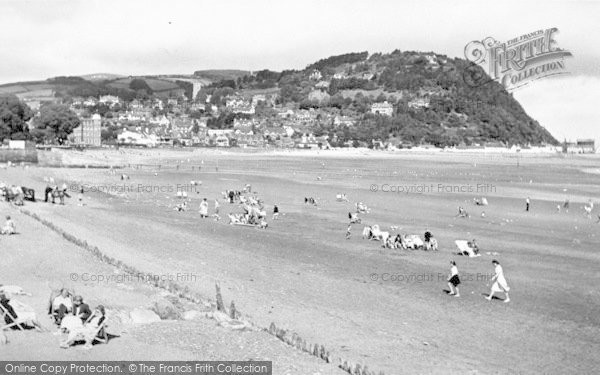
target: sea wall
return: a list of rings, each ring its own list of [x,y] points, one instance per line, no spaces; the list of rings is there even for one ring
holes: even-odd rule
[[[0,151],[0,163],[9,163],[7,162],[16,163],[24,162],[29,163],[38,163],[38,155],[36,149],[6,149],[2,148]]]

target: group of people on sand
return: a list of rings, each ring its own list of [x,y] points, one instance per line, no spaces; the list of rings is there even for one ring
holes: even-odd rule
[[[64,205],[65,201],[64,200],[65,197],[70,198],[70,196],[68,193],[68,187],[66,183],[63,183],[60,187],[55,184],[50,184],[46,186],[45,191],[45,197],[44,202],[48,203],[50,197],[51,199],[51,203],[56,204],[56,198],[59,198],[60,205]],[[79,192],[82,194],[82,191]]]
[[[510,302],[509,294],[510,288],[505,278],[503,268],[497,260],[492,260],[492,264],[494,265],[494,275],[491,280],[492,284],[489,295],[485,297],[489,302],[493,299],[495,293],[504,293],[505,297],[503,301],[505,303]],[[449,290],[449,295],[453,295],[455,297],[460,297],[459,285],[461,284],[457,265],[455,261],[450,261],[450,273],[447,280],[450,291]]]
[[[58,295],[51,295],[48,310],[58,328],[57,335],[66,334],[68,335],[60,344],[61,348],[67,348],[79,341],[85,341],[84,349],[91,349],[93,342],[102,330],[106,312],[103,305],[98,305],[92,312],[88,304],[84,303],[82,296],[78,295],[74,296],[68,289],[64,288],[59,291]]]
[[[99,335],[106,336],[103,331],[106,312],[104,306],[99,305],[92,311],[79,295],[74,296],[68,289],[64,288],[57,291],[52,291],[48,306],[48,313],[58,330],[54,335],[62,335],[66,333],[67,337],[59,343],[62,348],[67,348],[79,341],[85,342],[84,349],[90,349],[93,343]],[[4,319],[5,327],[15,330],[35,329],[44,332],[48,332],[41,325],[33,308],[13,298],[13,294],[31,295],[23,292],[21,288],[16,286],[6,286],[0,285],[0,312]]]
[[[0,183],[0,192],[4,197],[5,201],[14,203],[14,205],[21,206],[24,204],[25,195],[23,187],[15,185],[8,186],[4,183]]]

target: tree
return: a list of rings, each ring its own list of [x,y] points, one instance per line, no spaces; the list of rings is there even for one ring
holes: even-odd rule
[[[80,121],[76,114],[72,111],[67,106],[58,104],[50,104],[42,107],[40,111],[40,116],[36,118],[36,129],[41,130],[45,130],[45,135],[46,139],[57,142],[62,145],[69,135],[72,133],[75,128],[80,125]],[[40,134],[39,130],[36,134]]]
[[[25,139],[29,138],[29,130],[27,122],[32,118],[33,114],[29,107],[13,95],[2,95],[0,98],[0,140],[9,139]]]

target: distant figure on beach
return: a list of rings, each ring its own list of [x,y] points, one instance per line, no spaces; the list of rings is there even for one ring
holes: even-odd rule
[[[217,198],[216,200],[215,198],[214,203],[214,213],[215,215],[219,215],[219,211],[220,205]]]
[[[526,202],[526,212],[528,212],[530,208],[530,199],[531,198],[527,197]]]
[[[505,296],[504,302],[506,303],[510,302],[509,294],[508,293],[510,289],[507,283],[503,273],[503,269],[497,260],[493,260],[492,263],[495,267],[495,274],[492,279],[493,283],[489,296],[485,298],[490,301],[491,301],[495,292],[504,292]]]
[[[569,199],[566,199],[563,205],[563,208],[566,210],[564,211],[568,213],[569,207]]]
[[[16,225],[10,216],[6,216],[6,220],[5,224],[2,228],[1,233],[3,235],[9,235],[16,234]]]
[[[273,220],[277,220],[279,215],[279,209],[277,205],[274,205],[273,212]]]
[[[351,230],[352,224],[349,224],[347,228],[346,235],[346,239],[350,239],[351,237]]]
[[[81,188],[78,195],[78,206],[83,206],[83,199],[84,189],[82,186]]]
[[[205,218],[208,217],[208,203],[206,198],[203,198],[203,200],[200,204],[200,210],[199,210],[201,218]]]
[[[455,261],[450,261],[451,267],[450,274],[447,280],[450,291],[449,295],[453,295],[456,297],[460,297],[458,286],[460,283],[460,281],[458,273],[458,269],[456,265]]]
[[[469,215],[465,209],[461,206],[459,206],[458,209],[458,214],[454,217],[469,218]]]

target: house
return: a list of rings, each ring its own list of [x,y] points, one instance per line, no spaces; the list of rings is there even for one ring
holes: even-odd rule
[[[230,147],[230,144],[229,139],[227,136],[223,135],[217,135],[215,139],[215,145],[218,147]]]
[[[577,146],[581,149],[582,153],[595,153],[596,151],[595,144],[595,140],[593,139],[577,139]]]
[[[408,107],[413,109],[428,108],[430,104],[430,102],[428,98],[416,98],[414,99],[409,101],[408,103]]]
[[[205,111],[206,107],[206,105],[202,103],[192,103],[191,107],[190,105],[190,110],[193,111]]]
[[[231,129],[208,129],[207,134],[210,137],[229,136],[233,134],[235,130]]]
[[[575,153],[579,154],[588,153],[595,153],[595,141],[592,139],[579,139],[575,142],[566,142],[568,141],[563,142],[562,151],[564,153]]]
[[[141,132],[135,131],[123,130],[123,132],[117,136],[118,143],[125,145],[133,145],[151,147],[155,147],[158,142],[157,135],[153,134],[148,135]]]
[[[372,73],[368,72],[364,73],[363,73],[361,78],[365,80],[371,80],[376,76]]]
[[[347,116],[335,116],[333,123],[337,126],[352,126],[356,123],[355,119]]]
[[[386,101],[382,102],[384,103],[373,103],[371,106],[371,113],[388,116],[392,116],[393,112],[393,105],[389,103]]]
[[[288,118],[294,115],[294,111],[291,109],[283,108],[285,109],[279,109],[281,110],[277,111],[277,115],[282,118]]]
[[[265,138],[269,138],[273,140],[283,137],[287,137],[288,135],[286,131],[283,127],[271,127],[263,130],[263,134]]]
[[[322,75],[320,71],[316,69],[310,74],[309,79],[316,81],[318,81],[322,79]]]
[[[142,110],[144,107],[143,103],[140,101],[136,99],[134,99],[134,100],[130,102],[129,107],[130,110]]]
[[[98,104],[98,100],[96,98],[92,97],[89,97],[83,101],[82,105],[86,107],[92,107],[97,105]]]
[[[251,104],[255,106],[257,106],[259,102],[267,102],[267,99],[265,95],[263,94],[257,94],[252,97],[252,101]]]
[[[99,114],[95,114],[90,118],[84,118],[80,119],[80,125],[74,129],[68,138],[71,143],[76,144],[86,145],[93,146],[101,146],[101,117]]]
[[[330,84],[330,82],[326,81],[319,81],[315,86],[315,88],[323,90],[327,90],[329,88]]]
[[[108,95],[102,95],[104,96],[100,96],[99,100],[97,101],[101,104],[107,105],[112,107],[118,104],[120,104],[120,99],[118,96]]]
[[[293,128],[289,126],[283,126],[284,131],[285,130],[287,137],[291,137],[295,132]]]
[[[148,122],[151,124],[165,127],[169,126],[171,122],[170,121],[165,115],[163,115],[159,116],[150,118]]]
[[[312,134],[303,134],[301,139],[295,141],[295,148],[308,149],[328,148],[330,147],[326,137],[316,137]]]
[[[237,146],[242,148],[253,147],[264,147],[265,143],[264,139],[259,135],[240,135],[235,137],[235,138],[237,142]]]
[[[191,133],[193,126],[193,122],[191,118],[187,117],[175,117],[171,119],[171,138],[175,139],[191,138]]]

